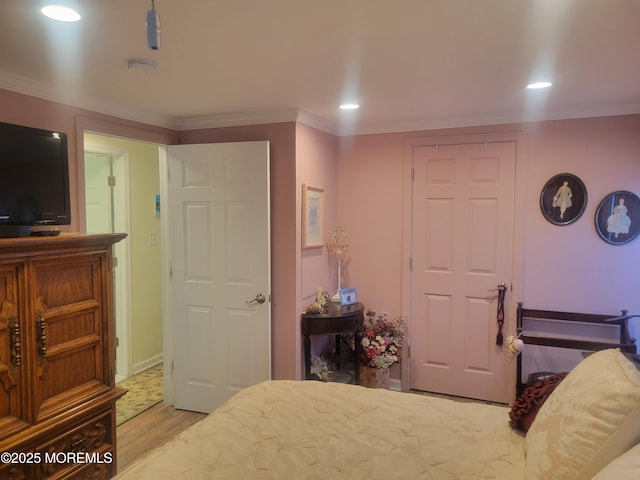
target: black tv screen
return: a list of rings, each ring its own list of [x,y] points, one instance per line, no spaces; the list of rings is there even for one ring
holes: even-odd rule
[[[63,133],[4,123],[0,123],[0,225],[67,225],[71,222],[68,165],[67,135]]]

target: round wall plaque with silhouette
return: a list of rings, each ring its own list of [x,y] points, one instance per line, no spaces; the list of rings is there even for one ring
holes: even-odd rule
[[[541,191],[540,200],[540,206],[543,216],[551,223],[562,226],[570,224],[578,220],[585,210],[587,202],[587,192],[584,183],[575,175],[568,173],[562,173],[555,176],[548,180]]]
[[[640,199],[634,193],[627,191],[616,191],[603,198],[598,207],[595,214],[595,227],[597,232],[601,239],[610,244],[615,245],[620,245],[628,243],[635,239],[640,233]]]

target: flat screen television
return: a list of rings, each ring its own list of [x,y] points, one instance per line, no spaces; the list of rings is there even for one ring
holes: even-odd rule
[[[0,236],[21,236],[31,234],[30,226],[44,226],[67,225],[71,223],[68,160],[67,135],[63,133],[0,122]]]

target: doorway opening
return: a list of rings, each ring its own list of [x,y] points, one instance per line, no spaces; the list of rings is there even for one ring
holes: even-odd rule
[[[128,237],[114,248],[114,308],[116,343],[116,383],[141,372],[163,363],[162,274],[162,250],[160,213],[156,205],[160,192],[159,147],[155,144],[85,132],[84,139],[85,220],[87,233],[126,232]]]
[[[85,206],[86,230],[87,234],[124,232],[130,235],[129,206],[129,159],[127,151],[115,149],[96,143],[85,143],[84,163],[85,175]],[[130,298],[130,240],[126,238],[114,246],[114,271],[113,275],[116,359],[116,382],[122,381],[131,375],[130,352],[131,325]]]
[[[121,136],[122,131],[117,129],[110,134],[100,133],[86,125],[80,127],[85,146],[83,150],[90,154],[89,159],[103,163],[108,174],[117,170],[118,158],[125,152],[128,159],[128,175],[126,191],[122,194],[128,199],[123,207],[116,207],[116,200],[122,198],[117,193],[109,194],[105,203],[108,207],[113,197],[112,211],[107,216],[107,225],[111,214],[115,224],[120,208],[129,213],[126,229],[129,252],[128,324],[117,332],[119,343],[123,345],[121,335],[130,333],[128,351],[129,357],[126,367],[131,378],[155,366],[161,366],[164,404],[171,405],[175,404],[174,391],[174,359],[176,327],[173,323],[170,278],[175,281],[175,265],[171,265],[169,247],[175,247],[169,232],[168,218],[176,215],[169,215],[169,148],[157,142],[126,139]],[[270,273],[264,274],[265,284],[255,285],[248,260],[257,259],[270,268],[269,226],[270,222],[268,194],[269,183],[268,142],[242,142],[245,148],[256,148],[264,153],[264,175],[260,177],[260,188],[250,188],[263,194],[265,188],[267,198],[249,202],[235,196],[231,202],[223,202],[227,209],[226,214],[214,218],[223,219],[234,235],[222,237],[232,239],[227,249],[222,241],[218,242],[223,259],[216,257],[215,265],[225,266],[214,270],[230,275],[231,283],[248,288],[234,304],[228,330],[233,340],[240,340],[244,347],[231,349],[230,362],[239,369],[230,390],[260,381],[251,374],[255,370],[245,354],[249,336],[256,336],[258,340],[270,339],[270,305],[264,305],[266,333],[252,327],[252,321],[258,317],[257,307],[248,301],[261,293],[270,298]],[[217,175],[236,193],[241,185],[256,178],[252,167],[243,155],[234,155],[229,158],[223,155],[224,175]],[[256,357],[264,360],[258,373],[267,372],[265,379],[270,376],[270,341],[264,344],[266,354],[262,355],[263,348],[249,350]],[[199,185],[206,176],[197,160],[188,178]],[[261,228],[252,227],[251,231],[259,231],[263,240],[257,241],[258,235],[244,234],[247,221],[261,219]],[[190,259],[188,265],[198,270],[204,264],[195,256],[182,253],[178,257]],[[190,373],[209,362],[191,361],[187,369]],[[202,244],[202,238],[195,234],[191,239],[196,242],[193,246]],[[116,173],[115,188],[123,185]],[[82,218],[80,227],[86,230],[87,220]],[[253,243],[258,243],[265,251],[253,249]],[[250,209],[257,206],[267,211],[254,212]],[[234,143],[219,148],[241,147]],[[196,334],[192,339],[199,340],[205,337]],[[217,234],[223,231],[216,228],[211,230]],[[216,366],[229,362],[215,362]],[[81,185],[81,195],[86,189]]]

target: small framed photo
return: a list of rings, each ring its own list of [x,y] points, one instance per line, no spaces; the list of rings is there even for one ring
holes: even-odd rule
[[[587,193],[586,188],[581,179],[574,175],[569,173],[563,173],[554,176],[545,183],[540,196],[540,206],[542,214],[550,223],[561,226],[570,224],[578,220],[585,210],[587,203]]]
[[[324,245],[324,190],[322,189],[303,184],[302,197],[302,249],[321,247]]]
[[[354,288],[347,288],[345,289],[340,289],[339,291],[340,301],[341,305],[350,305],[358,303],[356,291]]]
[[[595,227],[598,234],[602,240],[612,245],[622,245],[630,242],[636,238],[640,233],[640,199],[634,193],[627,191],[617,191],[611,193],[604,197],[597,208],[595,215]]]

